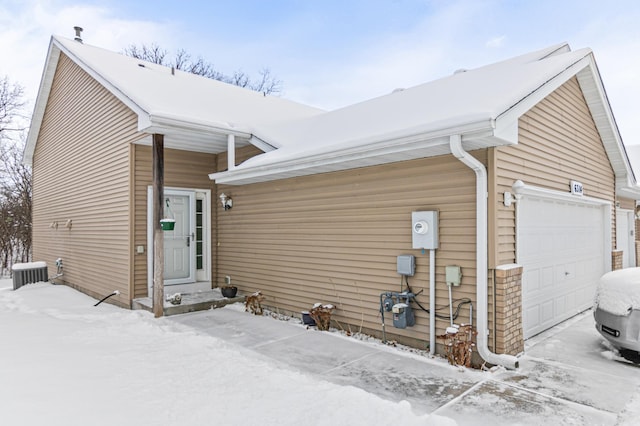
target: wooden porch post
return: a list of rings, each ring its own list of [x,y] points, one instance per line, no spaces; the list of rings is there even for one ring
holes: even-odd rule
[[[164,267],[164,240],[160,222],[164,215],[164,136],[161,134],[153,134],[153,144],[152,148],[153,154],[153,210],[153,271],[153,311],[156,318],[163,316],[164,312],[164,279],[163,275]]]

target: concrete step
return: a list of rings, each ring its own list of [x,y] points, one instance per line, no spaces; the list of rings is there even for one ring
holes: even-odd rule
[[[168,302],[164,302],[164,316],[169,316],[224,307],[226,305],[245,301],[245,296],[240,294],[233,298],[227,298],[222,296],[219,289],[214,289],[207,291],[202,292],[181,294],[182,300],[179,305],[175,305]],[[132,310],[145,310],[153,313],[153,302],[151,297],[146,297],[132,300]]]

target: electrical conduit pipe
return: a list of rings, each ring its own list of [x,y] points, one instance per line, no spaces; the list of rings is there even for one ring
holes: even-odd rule
[[[429,285],[430,293],[429,297],[430,299],[430,308],[429,312],[430,316],[430,340],[429,349],[430,355],[434,355],[436,347],[436,331],[435,322],[436,322],[435,311],[435,250],[431,248],[430,253],[430,259],[429,263],[430,271],[429,279],[430,279]]]
[[[506,354],[496,354],[490,351],[488,347],[488,281],[487,272],[488,268],[487,227],[487,200],[488,194],[487,173],[483,164],[462,148],[461,135],[450,135],[450,147],[452,154],[464,164],[476,173],[476,241],[477,295],[477,307],[476,311],[477,321],[477,346],[480,356],[489,363],[503,366],[510,369],[518,368],[519,364],[517,357]]]

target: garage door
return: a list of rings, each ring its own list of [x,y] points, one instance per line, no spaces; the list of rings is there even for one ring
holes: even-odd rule
[[[605,229],[608,205],[576,202],[528,195],[520,199],[518,206],[518,263],[523,266],[523,324],[524,338],[528,338],[545,330],[582,311],[591,307],[597,281],[605,271],[606,266],[605,257],[606,243],[610,225]]]

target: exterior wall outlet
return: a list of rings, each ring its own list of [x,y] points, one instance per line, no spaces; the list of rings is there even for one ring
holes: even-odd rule
[[[449,265],[445,267],[445,277],[447,285],[459,286],[461,284],[461,280],[462,276],[461,267],[456,265]]]
[[[225,275],[225,284],[230,285],[231,283],[231,277],[227,275],[226,277]]]

